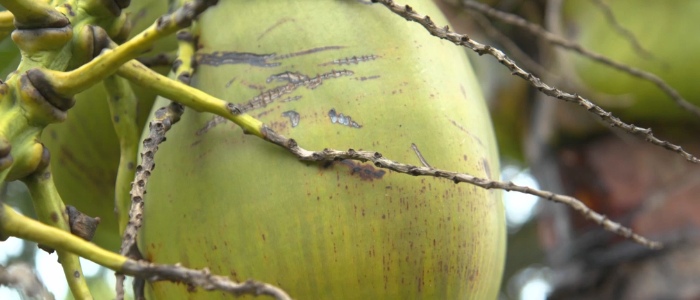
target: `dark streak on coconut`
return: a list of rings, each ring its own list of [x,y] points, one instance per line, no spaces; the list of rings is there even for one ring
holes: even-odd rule
[[[338,124],[340,124],[354,128],[362,128],[362,125],[359,124],[355,121],[349,116],[347,116],[342,113],[338,114],[335,109],[331,109],[328,113],[331,123]]]
[[[231,86],[236,79],[238,77],[234,77],[232,78],[226,83],[225,87],[227,88]]]
[[[290,72],[286,72],[274,75],[267,79],[269,82],[273,80],[284,80],[289,82],[288,84],[280,86],[264,91],[241,106],[243,112],[247,112],[256,109],[263,108],[272,103],[277,99],[284,95],[292,92],[302,86],[312,90],[323,84],[324,80],[354,75],[354,73],[349,70],[332,70],[329,72],[320,74],[312,78],[303,74]]]
[[[205,124],[205,126],[196,132],[196,135],[199,136],[205,133],[217,125],[226,122],[226,119],[220,116],[214,116],[212,119]]]
[[[358,64],[362,62],[366,62],[375,60],[382,57],[373,54],[371,55],[367,55],[347,57],[339,59],[334,60],[330,62],[319,64],[319,66],[336,65],[345,65]]]
[[[482,159],[483,166],[486,173],[488,179],[492,179],[493,181],[492,175],[488,161],[484,158],[485,159]]]
[[[289,110],[282,113],[282,116],[288,117],[293,128],[299,125],[300,119],[300,114],[293,110]]]
[[[299,95],[295,95],[297,96],[289,97],[288,97],[284,99],[280,100],[280,102],[288,102],[297,101],[303,97]]]
[[[268,84],[273,81],[287,81],[287,84],[279,86],[263,91],[258,95],[249,100],[247,103],[240,105],[240,112],[245,113],[257,109],[266,107],[284,95],[291,93],[300,87],[305,87],[312,90],[322,85],[325,80],[335,78],[345,77],[354,75],[354,71],[344,69],[342,70],[332,70],[328,72],[311,77],[300,73],[287,71],[272,75],[266,80]],[[197,131],[195,135],[202,135],[212,128],[227,121],[222,117],[218,116],[214,116],[205,126]],[[363,127],[349,117],[341,114],[336,120],[345,125],[356,128]],[[297,96],[284,98],[279,102],[287,102],[299,100],[302,96],[296,95]],[[235,80],[233,77],[227,86]],[[296,126],[292,119],[292,127]]]
[[[380,78],[380,75],[372,75],[374,76],[370,76],[364,77],[366,76],[358,77],[353,78],[356,80],[363,81],[376,79]]]
[[[456,127],[461,131],[465,133],[471,137],[475,140],[483,147],[485,147],[482,141],[476,136],[468,131],[454,120],[448,118],[449,121]]]
[[[344,46],[326,46],[322,47],[319,47],[301,51],[297,52],[290,53],[278,56],[276,56],[272,59],[276,60],[280,60],[294,57],[299,56],[311,54],[324,51],[333,50],[339,50],[345,48]]]
[[[274,74],[267,78],[266,83],[270,83],[273,81],[286,81],[286,82],[294,84],[308,80],[309,80],[309,77],[305,75],[298,72],[293,72],[287,71],[278,74]]]
[[[243,52],[222,52],[216,51],[212,53],[205,53],[197,54],[197,63],[199,64],[217,66],[228,64],[246,64],[261,67],[275,67],[281,65],[281,63],[271,63],[267,61],[275,58],[275,54],[259,54]]]
[[[271,31],[276,28],[283,24],[291,21],[295,21],[294,19],[288,18],[283,18],[279,20],[274,24],[269,27],[262,33],[258,36],[257,40],[259,40],[262,38]]]
[[[251,89],[261,91],[265,89],[265,86],[263,85],[259,85],[245,81],[246,80],[241,80],[240,84],[245,86]]]

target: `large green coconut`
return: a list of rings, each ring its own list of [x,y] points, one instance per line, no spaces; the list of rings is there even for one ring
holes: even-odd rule
[[[155,158],[157,166],[149,182],[139,244],[144,257],[157,263],[178,263],[195,268],[209,267],[214,274],[224,274],[241,281],[252,278],[280,286],[297,299],[496,299],[505,259],[505,224],[500,192],[428,177],[414,177],[376,168],[372,164],[344,161],[322,164],[302,162],[282,148],[245,134],[231,122],[214,125],[212,115],[187,110],[182,119],[168,134]],[[491,122],[474,74],[462,49],[430,36],[423,28],[391,14],[386,8],[357,1],[222,1],[199,18],[198,67],[191,85],[216,96],[239,104],[279,133],[297,140],[303,148],[319,150],[324,148],[377,150],[390,159],[420,165],[410,144],[415,143],[432,167],[451,169],[491,179],[499,178],[499,166]],[[148,285],[148,296],[155,299],[216,299],[226,297],[221,293],[194,291],[181,284],[161,282]],[[416,10],[429,15],[439,24],[447,24],[431,1],[407,1]],[[167,104],[163,99],[155,107]]]

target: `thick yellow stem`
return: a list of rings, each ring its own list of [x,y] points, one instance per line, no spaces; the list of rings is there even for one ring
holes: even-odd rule
[[[118,222],[120,235],[122,235],[129,219],[128,214],[131,203],[129,193],[131,189],[130,184],[134,177],[137,163],[139,135],[139,130],[136,122],[137,116],[137,99],[128,82],[123,78],[115,76],[110,76],[105,79],[104,83],[110,97],[108,102],[114,128],[120,143],[120,159],[115,187],[115,205],[117,212]]]
[[[127,260],[127,258],[112,252],[108,251],[67,232],[47,225],[22,215],[4,203],[0,209],[0,232],[6,236],[11,236],[40,243],[49,247],[62,251],[74,253],[89,260],[115,271],[120,271]]]
[[[52,177],[48,167],[42,171],[29,176],[24,181],[31,194],[37,216],[40,221],[54,227],[58,230],[70,235],[70,228],[67,215],[65,211],[65,207],[54,185]],[[79,258],[76,254],[57,248],[56,250],[67,281],[73,295],[77,299],[92,299],[91,295],[84,277],[80,263]],[[41,240],[36,242],[44,244]],[[6,229],[4,234],[8,234]]]
[[[243,128],[245,132],[264,138],[262,131],[263,123],[251,116],[246,114],[235,114],[230,111],[230,103],[212,96],[198,89],[189,86],[161,75],[153,71],[136,61],[131,61],[119,68],[118,74],[128,79],[133,83],[154,89],[160,95],[196,110],[208,112],[224,117]]]

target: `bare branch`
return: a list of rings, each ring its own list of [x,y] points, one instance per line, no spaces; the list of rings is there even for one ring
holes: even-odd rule
[[[30,266],[24,263],[18,263],[9,266],[6,268],[0,265],[0,286],[6,286],[18,289],[26,297],[34,299],[49,300],[54,300],[54,297],[39,279]]]
[[[154,119],[149,125],[149,136],[143,141],[142,162],[137,168],[131,192],[131,206],[129,214],[129,221],[123,237],[120,253],[128,257],[142,258],[136,243],[136,237],[143,220],[143,210],[146,184],[155,165],[154,158],[160,144],[165,140],[165,134],[173,125],[179,121],[184,111],[184,106],[176,102],[171,102],[167,107],[163,107],[156,111]],[[190,29],[186,28],[177,32],[177,37],[179,44],[177,57],[173,63],[177,80],[185,84],[189,84],[194,71],[192,58],[195,51],[195,38]],[[118,300],[123,299],[123,283],[126,278],[122,275],[117,275],[116,287]],[[143,290],[144,284],[137,278],[134,283],[134,294],[137,299],[143,298]]]
[[[522,64],[527,69],[540,76],[545,77],[543,76],[552,77],[551,72],[547,71],[546,68],[531,58],[522,50],[507,36],[502,33],[496,28],[491,23],[488,19],[478,12],[470,11],[471,15],[476,22],[493,41],[500,44],[504,49],[509,52],[511,56]]]
[[[143,149],[141,152],[142,163],[136,168],[135,180],[132,184],[131,194],[131,208],[129,212],[129,221],[123,235],[122,244],[120,250],[120,254],[129,257],[139,259],[143,258],[137,247],[136,240],[138,231],[142,224],[144,201],[146,189],[146,184],[155,165],[154,160],[154,156],[158,149],[158,145],[165,140],[165,133],[170,129],[172,125],[178,121],[184,110],[183,106],[172,101],[169,106],[163,107],[156,111],[154,119],[149,125],[149,135],[143,142]],[[123,299],[123,283],[124,279],[123,275],[117,275],[117,299]]]
[[[141,163],[136,169],[136,175],[132,184],[131,191],[131,208],[129,212],[129,222],[125,231],[120,252],[123,255],[133,257],[140,257],[141,254],[134,256],[138,250],[136,247],[136,235],[143,219],[143,202],[146,192],[146,185],[155,165],[153,160],[158,149],[158,145],[165,140],[165,133],[176,123],[177,123],[184,112],[184,106],[176,102],[171,102],[168,106],[162,107],[156,111],[155,116],[149,125],[149,131],[148,136],[143,142],[143,149],[141,152]],[[177,37],[179,42],[178,55],[174,63],[175,71],[175,75],[178,81],[189,85],[193,72],[192,63],[193,65],[192,56],[195,47],[194,42],[195,39],[189,29],[183,29],[177,32]]]
[[[509,69],[513,75],[520,77],[526,80],[534,87],[544,94],[565,101],[575,103],[583,107],[592,113],[596,114],[605,122],[613,127],[619,127],[631,134],[640,135],[653,144],[677,153],[682,156],[687,160],[694,163],[700,163],[700,159],[687,152],[681,147],[667,141],[661,140],[654,136],[650,128],[647,129],[623,122],[619,119],[592,102],[576,94],[571,94],[549,86],[541,81],[539,78],[525,71],[501,51],[489,45],[485,45],[477,42],[470,38],[466,35],[452,32],[447,27],[443,28],[437,27],[429,17],[417,13],[409,6],[400,6],[395,4],[393,0],[372,0],[383,4],[393,12],[409,21],[417,22],[427,29],[429,33],[439,38],[447,40],[470,49],[481,55],[486,54],[493,56],[503,65]]]
[[[271,296],[279,300],[291,300],[291,297],[278,287],[268,284],[251,280],[241,283],[232,282],[224,276],[212,275],[208,269],[204,269],[200,271],[184,268],[179,265],[158,265],[142,261],[129,260],[122,266],[122,272],[125,274],[146,279],[150,281],[161,281],[165,280],[173,282],[182,282],[192,286],[199,286],[206,290],[215,290],[222,291],[238,295],[246,294],[258,296],[263,295]]]
[[[611,26],[624,38],[628,41],[639,55],[644,58],[649,59],[655,59],[654,55],[643,47],[632,32],[621,25],[617,20],[612,10],[608,4],[601,0],[591,0],[601,11]]]
[[[145,194],[145,188],[148,180],[155,165],[154,160],[155,154],[158,149],[158,145],[164,141],[166,132],[176,123],[177,123],[184,112],[184,106],[175,102],[171,102],[168,106],[162,107],[155,112],[154,118],[149,124],[149,133],[148,137],[144,139],[141,154],[142,163],[136,169],[135,177],[130,194],[132,203],[129,215],[129,221],[125,230],[121,246],[120,254],[131,257],[140,257],[135,241],[138,230],[141,226],[143,215],[143,209]],[[189,85],[189,79],[192,73],[191,64],[189,63],[181,63],[175,71],[179,81]]]
[[[422,154],[419,150],[417,146],[413,143],[412,142],[411,146],[417,156],[424,167],[431,168],[432,170],[432,167],[425,159]]]
[[[420,167],[393,161],[382,156],[379,152],[367,151],[358,151],[351,149],[344,151],[325,149],[321,151],[311,151],[299,147],[296,141],[278,134],[266,126],[263,130],[266,139],[273,143],[283,147],[304,161],[330,161],[348,159],[364,162],[370,161],[377,167],[415,176],[428,176],[442,178],[454,181],[455,183],[464,182],[487,189],[499,189],[507,191],[513,191],[538,196],[549,200],[567,205],[605,229],[621,236],[632,240],[651,249],[659,249],[663,246],[659,242],[651,241],[635,233],[630,229],[610,220],[605,216],[594,211],[579,200],[575,198],[535,189],[525,186],[519,186],[509,182],[503,182],[480,178],[461,173],[428,167]]]
[[[598,53],[586,49],[581,45],[572,41],[566,40],[550,32],[538,25],[530,22],[516,15],[500,11],[478,2],[471,0],[463,0],[463,4],[467,7],[478,11],[488,16],[499,19],[505,23],[516,26],[528,31],[532,34],[541,38],[554,45],[577,52],[583,56],[629,74],[636,77],[653,83],[673,100],[680,107],[700,117],[700,108],[689,102],[681,96],[679,92],[655,74],[644,71],[613,60]]]

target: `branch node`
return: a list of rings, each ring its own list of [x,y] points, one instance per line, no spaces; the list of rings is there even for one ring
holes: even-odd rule
[[[76,208],[70,205],[66,205],[66,212],[68,216],[69,224],[71,233],[80,237],[87,241],[91,241],[93,238],[101,219],[98,217],[93,218],[81,212]]]

